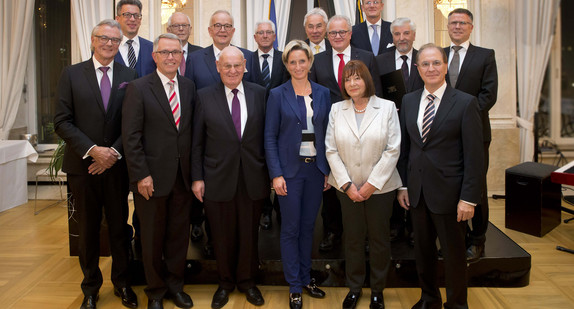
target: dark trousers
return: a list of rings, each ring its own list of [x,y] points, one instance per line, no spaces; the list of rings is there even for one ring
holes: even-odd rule
[[[466,222],[457,222],[457,212],[444,215],[432,213],[428,208],[423,194],[421,193],[419,204],[411,210],[415,240],[414,246],[417,271],[422,292],[421,299],[429,302],[442,301],[438,285],[438,276],[437,272],[438,258],[436,243],[437,235],[439,240],[441,249],[444,258],[447,301],[444,308],[468,308],[467,299],[467,276],[465,240]],[[455,210],[456,205],[452,205]]]
[[[343,229],[341,209],[341,205],[338,198],[336,192],[338,191],[334,188],[330,188],[330,189],[323,192],[323,201],[322,205],[321,214],[323,221],[323,226],[325,234],[328,233],[332,233],[338,236],[342,235]]]
[[[382,293],[385,286],[390,264],[391,256],[390,233],[390,219],[392,212],[392,206],[396,195],[395,191],[382,194],[374,194],[367,200],[356,204],[344,193],[337,191],[341,204],[343,223],[343,240],[345,252],[345,267],[347,284],[352,292],[360,292],[365,282],[366,272],[365,239],[368,235],[370,270],[370,286],[373,293]]]
[[[282,219],[280,238],[281,250],[281,255],[284,273],[285,278],[290,287],[290,293],[302,293],[302,287],[310,283],[311,260],[314,226],[321,202],[324,185],[325,177],[317,167],[315,162],[307,163],[301,161],[299,171],[295,177],[285,179],[288,193],[286,196],[279,196]]]
[[[109,233],[109,241],[112,258],[111,280],[114,286],[121,287],[129,286],[129,254],[130,246],[128,231],[132,228],[127,224],[128,214],[128,185],[127,172],[115,166],[100,175],[76,175],[68,174],[68,181],[72,196],[72,201],[75,212],[74,217],[78,219],[79,237],[79,259],[84,278],[81,285],[84,295],[96,296],[103,281],[102,275],[99,267],[100,245],[100,229],[102,222],[102,213],[104,213]]]
[[[191,204],[192,194],[185,185],[179,169],[173,189],[168,195],[161,197],[151,197],[148,201],[139,194],[134,192],[135,209],[139,217],[141,225],[142,258],[147,284],[145,291],[149,299],[162,299],[167,292],[174,294],[182,291],[184,283],[184,274],[187,251],[189,240],[189,215]]]
[[[484,142],[484,155],[485,161],[483,177],[482,182],[482,193],[481,202],[475,206],[475,210],[474,215],[472,219],[472,230],[469,229],[468,238],[469,243],[466,245],[480,245],[485,243],[486,239],[485,235],[488,227],[489,219],[489,206],[488,201],[487,178],[487,173],[489,162],[489,149],[490,141],[486,141],[488,142]]]
[[[210,223],[212,240],[217,266],[220,287],[226,290],[233,291],[236,285],[241,292],[255,286],[255,276],[259,265],[258,254],[258,234],[259,220],[261,215],[263,200],[251,200],[248,195],[245,182],[242,173],[240,173],[236,195],[231,201],[221,202],[204,199],[204,205],[207,218]]]

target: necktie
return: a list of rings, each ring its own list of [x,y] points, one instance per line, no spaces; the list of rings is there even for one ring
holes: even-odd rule
[[[407,81],[408,83],[409,73],[407,62],[408,56],[404,55],[399,56],[402,58],[403,62],[401,68],[403,76],[403,78],[406,85]]]
[[[183,51],[182,57],[179,68],[179,74],[183,76],[185,75],[186,68],[186,64],[185,51]]]
[[[241,118],[240,103],[237,95],[238,91],[238,89],[233,89],[232,91],[234,95],[233,99],[232,100],[232,118],[236,131],[238,138],[241,139]]]
[[[170,85],[169,94],[169,102],[172,112],[176,126],[179,130],[180,117],[181,113],[180,106],[176,91],[175,90],[175,81],[171,79],[168,83],[169,87]]]
[[[430,101],[429,102],[426,107],[424,112],[422,130],[422,137],[423,143],[425,143],[433,121],[435,116],[435,106],[434,101],[437,97],[432,94],[428,94],[426,98]]]
[[[109,67],[100,67],[99,69],[103,72],[103,76],[100,83],[100,88],[103,104],[105,110],[107,110],[108,105],[111,91],[111,83],[109,77],[108,78],[107,72],[109,69]]]
[[[337,54],[340,59],[338,69],[338,84],[340,89],[341,89],[342,81],[342,75],[345,64],[343,56],[345,55],[342,53],[338,53],[340,54]]]
[[[452,46],[452,48],[454,52],[449,68],[449,72],[450,83],[451,87],[455,88],[458,76],[459,75],[460,59],[459,50],[463,47],[459,46]]]
[[[263,81],[265,85],[265,86],[268,90],[270,86],[270,81],[271,77],[270,74],[270,70],[268,60],[269,54],[263,54],[262,57],[263,57],[262,70]]]
[[[314,47],[315,49],[315,53],[313,54],[318,54],[320,51],[321,46],[320,45],[315,45]]]
[[[380,40],[379,36],[377,32],[377,26],[379,25],[371,25],[371,26],[373,29],[373,34],[371,38],[372,51],[375,56],[378,55],[379,45]]]
[[[128,57],[129,67],[133,69],[135,69],[136,63],[137,62],[134,49],[132,45],[133,41],[134,40],[129,40],[126,42],[128,45]]]

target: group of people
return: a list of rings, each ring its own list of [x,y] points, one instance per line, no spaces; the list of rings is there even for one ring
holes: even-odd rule
[[[212,14],[208,30],[214,44],[204,48],[187,43],[192,25],[189,16],[175,12],[168,21],[168,33],[157,36],[153,43],[138,36],[143,11],[140,0],[122,0],[117,2],[117,20],[103,20],[91,31],[92,59],[67,67],[61,76],[55,122],[56,133],[66,142],[63,170],[67,175],[79,223],[80,265],[84,275],[82,308],[95,308],[103,278],[98,266],[100,226],[103,212],[109,229],[114,293],[126,307],[137,308],[138,302],[129,280],[130,238],[138,239],[147,283],[148,308],[163,308],[163,299],[171,299],[178,308],[192,308],[192,298],[183,291],[185,262],[189,239],[202,237],[203,211],[209,248],[215,254],[219,283],[210,307],[223,308],[235,288],[244,293],[248,302],[260,307],[265,301],[254,280],[258,267],[258,235],[260,223],[270,225],[270,184],[274,190],[281,215],[280,246],[285,279],[289,286],[289,308],[303,308],[302,293],[318,298],[326,297],[311,274],[311,257],[315,221],[322,205],[324,236],[318,249],[328,252],[343,239],[346,279],[349,291],[342,303],[344,309],[357,307],[367,275],[365,241],[368,245],[371,296],[370,309],[384,308],[383,292],[391,263],[390,241],[405,232],[405,222],[413,243],[422,294],[413,308],[442,308],[437,279],[437,236],[445,263],[447,297],[445,308],[467,308],[466,266],[482,256],[488,219],[486,176],[490,138],[489,111],[497,99],[497,73],[493,50],[470,45],[473,17],[467,9],[454,9],[447,19],[452,45],[444,49],[430,43],[414,50],[416,27],[409,18],[399,18],[391,23],[381,19],[382,1],[362,0],[366,21],[353,27],[347,16],[335,15],[329,19],[320,7],[307,12],[304,22],[307,40],[291,40],[282,52],[274,49],[275,25],[269,20],[257,22],[254,38],[259,48],[253,52],[230,45],[235,30],[232,15],[221,9]],[[381,76],[400,69],[406,91],[400,106],[383,98]],[[128,220],[128,192],[133,191],[135,210],[132,230]]]

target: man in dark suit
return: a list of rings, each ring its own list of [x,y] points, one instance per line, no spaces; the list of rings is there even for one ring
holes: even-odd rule
[[[438,251],[436,247],[436,239],[438,235],[444,260],[445,278],[447,294],[446,308],[468,308],[467,299],[467,274],[465,238],[466,221],[472,218],[476,204],[480,201],[482,169],[484,162],[481,139],[475,137],[481,135],[481,123],[477,98],[449,87],[444,79],[447,72],[447,58],[443,49],[431,43],[422,46],[418,54],[417,67],[425,84],[424,88],[407,94],[403,98],[400,114],[401,132],[401,153],[397,167],[404,187],[399,190],[397,198],[402,207],[411,211],[415,236],[415,255],[419,280],[422,289],[421,298],[413,308],[442,308],[442,302],[437,280]]]
[[[448,74],[446,79],[450,86],[474,96],[477,98],[481,113],[483,142],[483,149],[485,160],[482,183],[482,198],[476,209],[475,215],[472,220],[472,227],[467,236],[467,257],[471,262],[477,260],[483,255],[486,238],[485,234],[488,226],[489,209],[488,205],[487,182],[486,178],[489,161],[489,146],[491,142],[491,130],[489,118],[489,111],[497,101],[498,81],[497,70],[494,50],[473,46],[469,41],[473,26],[473,17],[471,12],[465,9],[459,8],[450,12],[448,18],[448,31],[452,42],[450,47],[445,49],[449,62]]]
[[[141,25],[142,13],[142,3],[138,0],[122,0],[117,2],[117,14],[116,19],[120,24],[122,29],[123,35],[122,41],[119,48],[119,52],[116,54],[115,59],[118,63],[125,65],[137,71],[139,78],[152,72],[156,69],[156,65],[152,57],[153,43],[139,36],[138,32]]]
[[[357,25],[353,26],[353,36],[351,40],[351,45],[361,49],[373,52],[375,56],[383,53],[389,50],[393,41],[390,30],[391,23],[383,20],[381,16],[384,4],[381,0],[362,0],[362,5],[361,7],[366,17],[365,21]]]
[[[66,68],[61,77],[58,90],[59,96],[54,122],[56,132],[66,143],[62,170],[67,174],[78,221],[79,233],[79,262],[85,278],[81,284],[84,298],[81,308],[95,308],[99,289],[104,281],[99,267],[100,231],[103,207],[108,227],[112,260],[112,270],[111,279],[114,286],[114,293],[120,296],[124,305],[131,308],[137,307],[137,298],[130,286],[129,275],[129,239],[127,230],[132,228],[127,225],[128,213],[128,182],[121,137],[121,112],[125,84],[137,77],[136,72],[114,61],[122,35],[119,23],[109,19],[99,23],[92,32],[91,41],[93,56],[89,60]]]
[[[233,24],[234,20],[230,13],[224,10],[218,10],[211,15],[208,31],[210,36],[213,40],[213,44],[203,49],[190,54],[191,60],[190,65],[187,69],[190,71],[188,76],[195,82],[198,90],[211,85],[219,83],[221,80],[215,64],[219,57],[220,52],[226,47],[230,46],[235,30]],[[245,49],[240,48],[244,56],[247,61],[246,68],[250,70],[252,58],[251,52]],[[244,81],[249,81],[253,80],[248,71],[243,74]]]
[[[312,9],[305,15],[304,20],[304,25],[307,38],[305,41],[310,47],[314,55],[325,51],[331,49],[330,42],[326,39],[327,25],[328,21],[328,17],[326,13],[323,9],[317,7]]]
[[[188,42],[190,34],[192,28],[191,23],[191,19],[186,15],[180,12],[174,12],[167,21],[167,31],[176,35],[181,41],[183,54],[183,58],[179,66],[178,74],[191,79],[191,71],[186,69],[191,66],[191,57],[188,56],[193,52],[203,48],[199,46],[193,45]],[[198,241],[202,239],[203,235],[202,225],[204,221],[203,208],[203,204],[193,197],[190,215],[190,222],[192,226],[191,233],[191,241]]]
[[[372,53],[354,47],[350,45],[352,34],[350,21],[348,17],[340,15],[335,15],[329,21],[327,27],[327,34],[332,48],[316,55],[309,76],[311,80],[329,88],[331,100],[332,104],[343,100],[340,86],[343,67],[350,60],[362,60],[368,68],[372,76],[379,76],[376,62]],[[323,192],[323,203],[321,214],[323,219],[324,235],[319,247],[320,251],[330,251],[340,240],[342,233],[342,225],[341,208],[340,203],[336,196],[336,189],[332,188]],[[381,96],[381,85],[379,79],[374,80],[377,95]]]
[[[141,222],[142,257],[147,284],[145,291],[148,297],[148,308],[163,308],[163,298],[170,297],[177,307],[188,308],[194,305],[191,299],[183,290],[185,262],[189,238],[189,215],[192,195],[190,191],[191,140],[192,132],[191,126],[193,105],[196,100],[195,86],[193,82],[177,73],[182,57],[180,40],[176,35],[169,33],[160,35],[154,42],[153,58],[157,65],[157,71],[138,79],[129,84],[124,101],[122,123],[122,136],[126,151],[126,158],[131,188],[134,198],[135,210]]]
[[[217,63],[217,68],[221,75],[221,82],[199,90],[199,100],[194,113],[192,167],[193,192],[199,200],[204,202],[207,216],[210,222],[219,280],[219,286],[213,297],[211,308],[222,308],[227,302],[230,294],[237,286],[240,291],[246,294],[247,301],[257,306],[263,305],[264,299],[255,283],[255,276],[258,266],[258,232],[259,220],[264,199],[270,196],[270,184],[264,155],[263,136],[265,113],[265,88],[253,83],[242,82],[246,62],[241,51],[236,47],[231,46],[223,50]]]

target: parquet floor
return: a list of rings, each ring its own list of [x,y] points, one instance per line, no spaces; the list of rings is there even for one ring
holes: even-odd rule
[[[0,213],[0,308],[45,308],[50,309],[79,308],[83,297],[80,287],[82,275],[77,259],[68,255],[67,212],[63,204],[48,209],[35,216],[33,212],[33,200],[26,204]],[[574,223],[562,224],[544,237],[539,238],[504,228],[504,201],[491,200],[491,221],[532,255],[532,269],[529,287],[520,288],[469,288],[469,304],[471,308],[574,308],[574,255],[555,250],[556,244],[574,249]],[[419,298],[421,290],[413,288],[397,288],[384,290],[386,308],[410,308]],[[118,298],[113,295],[112,285],[109,279],[111,258],[101,258],[100,264],[105,278],[98,303],[98,309],[123,308]],[[322,309],[327,308],[341,308],[341,303],[347,292],[347,288],[325,288],[327,295],[326,299],[319,300],[304,296],[304,308]],[[260,286],[267,303],[261,308],[288,308],[287,286]],[[185,290],[193,299],[196,308],[210,308],[211,297],[217,286],[211,285],[186,285]],[[242,294],[234,292],[224,309],[257,308],[246,302]],[[135,286],[141,308],[145,308],[147,301],[142,286]],[[370,296],[366,288],[357,308],[368,308]],[[164,301],[165,308],[175,308],[171,301]],[[54,201],[39,201],[39,206],[48,205]],[[563,213],[563,218],[570,218],[569,214]],[[443,288],[443,300],[446,299]]]

